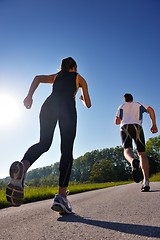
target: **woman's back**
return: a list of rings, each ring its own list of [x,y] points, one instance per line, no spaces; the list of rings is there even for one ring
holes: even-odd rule
[[[52,96],[56,97],[60,97],[66,100],[67,102],[67,99],[73,99],[73,101],[75,96],[76,90],[76,80],[77,72],[68,72],[64,74],[61,74],[61,71],[57,76],[53,85],[52,94]]]

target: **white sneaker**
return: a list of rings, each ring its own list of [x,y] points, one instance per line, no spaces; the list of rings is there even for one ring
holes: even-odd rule
[[[68,199],[66,198],[68,197],[62,197],[61,195],[57,194],[56,194],[53,200],[53,205],[52,203],[51,209],[55,211],[58,211],[60,215],[69,214],[73,213],[72,212],[72,208],[70,203]]]
[[[20,206],[22,204],[24,196],[24,179],[25,175],[24,166],[22,162],[14,161],[16,162],[13,162],[10,168],[10,175],[11,179],[9,184],[8,185],[6,189],[6,195],[7,201],[11,203],[13,207],[14,206]]]

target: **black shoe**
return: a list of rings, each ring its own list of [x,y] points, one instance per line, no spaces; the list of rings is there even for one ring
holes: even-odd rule
[[[140,167],[139,160],[137,159],[133,159],[132,164],[132,177],[135,182],[138,183],[143,180],[143,175],[142,171]]]
[[[150,188],[150,186],[149,185],[145,186],[147,185],[142,185],[141,192],[149,192]]]

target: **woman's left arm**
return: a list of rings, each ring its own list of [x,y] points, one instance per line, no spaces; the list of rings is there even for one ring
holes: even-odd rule
[[[88,86],[84,78],[78,74],[77,77],[78,80],[78,84],[82,91],[82,96],[81,94],[80,99],[87,108],[90,108],[91,106],[91,102],[88,90]]]

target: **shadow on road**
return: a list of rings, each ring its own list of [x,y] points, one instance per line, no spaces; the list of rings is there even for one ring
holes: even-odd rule
[[[160,190],[150,190],[149,193],[152,192],[160,192]]]
[[[85,218],[74,213],[75,214],[66,215],[62,216],[57,219],[57,221],[68,222],[79,222],[85,224],[103,228],[109,229],[125,233],[143,236],[150,237],[159,238],[160,236],[160,227],[151,226],[132,224],[122,223],[114,222],[110,222],[97,220],[86,218]]]

